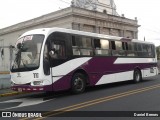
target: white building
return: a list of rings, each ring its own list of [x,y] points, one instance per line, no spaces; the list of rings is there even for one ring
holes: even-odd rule
[[[72,0],[72,5],[74,5],[74,6],[82,8],[96,11],[100,12],[104,12],[108,14],[114,15],[118,15],[118,13],[116,11],[116,6],[113,0]]]
[[[61,27],[71,29],[93,32],[104,34],[133,38],[137,38],[138,29],[139,25],[138,26],[137,20],[128,19],[123,17],[112,15],[116,13],[116,11],[109,11],[107,8],[107,12],[98,11],[81,8],[74,5],[71,5],[73,6],[61,10],[44,15],[37,18],[32,19],[12,26],[1,29],[0,30],[0,72],[3,71],[9,71],[10,69],[10,62],[12,59],[12,49],[8,49],[10,45],[14,45],[18,37],[25,32],[32,29],[47,27]],[[102,1],[104,0],[98,0],[100,1],[98,2]]]

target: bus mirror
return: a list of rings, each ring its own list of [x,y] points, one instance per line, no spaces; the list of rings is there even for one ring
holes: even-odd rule
[[[56,59],[58,58],[57,52],[55,50],[51,50],[49,53],[50,57]]]
[[[21,49],[22,48],[22,44],[20,43],[18,43],[17,46],[18,49]]]
[[[52,49],[49,53],[50,56],[53,56],[55,53]]]

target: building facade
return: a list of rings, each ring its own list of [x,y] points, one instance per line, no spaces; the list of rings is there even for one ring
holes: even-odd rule
[[[108,14],[114,15],[118,15],[118,13],[116,11],[116,6],[114,2],[114,0],[72,0],[72,5],[78,7],[86,9],[95,11],[95,10],[100,12],[104,12]]]
[[[116,16],[108,14],[104,12],[100,12],[71,6],[67,8],[54,12],[36,18],[8,27],[1,29],[0,30],[0,71],[9,71],[11,66],[13,50],[10,46],[16,44],[14,43],[18,40],[16,39],[25,32],[29,30],[40,28],[56,27],[60,27],[70,29],[78,30],[97,33],[109,35],[119,36],[124,37],[133,38],[137,39],[138,29],[139,25],[137,20],[128,19],[124,17]]]

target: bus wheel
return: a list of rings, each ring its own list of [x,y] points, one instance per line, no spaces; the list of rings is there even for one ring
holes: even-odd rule
[[[136,69],[134,71],[133,79],[134,83],[137,83],[141,81],[142,79],[141,73],[140,70]]]
[[[72,93],[76,94],[84,92],[86,86],[86,82],[85,78],[86,78],[83,74],[79,73],[75,73],[72,79],[71,88]]]

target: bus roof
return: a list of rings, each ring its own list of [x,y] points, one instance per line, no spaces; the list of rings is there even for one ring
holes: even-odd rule
[[[103,38],[113,40],[125,40],[135,42],[144,43],[153,44],[155,43],[143,41],[135,39],[126,38],[122,37],[114,36],[101,34],[88,32],[76,30],[69,29],[63,28],[54,27],[52,28],[43,28],[31,30],[23,34],[21,37],[24,36],[32,34],[43,34],[47,36],[49,36],[51,33],[56,32],[70,33],[71,34],[82,35],[92,37]]]

